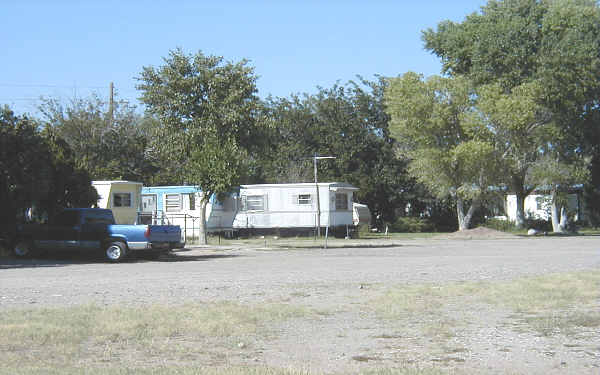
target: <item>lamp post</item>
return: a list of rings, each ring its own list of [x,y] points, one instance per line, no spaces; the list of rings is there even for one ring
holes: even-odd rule
[[[316,223],[317,229],[317,236],[320,237],[320,216],[321,212],[320,207],[320,200],[318,183],[317,172],[317,160],[324,159],[335,159],[335,157],[331,156],[320,156],[319,157],[317,153],[315,153],[313,158],[314,168],[314,176],[316,192],[317,210],[317,219]]]

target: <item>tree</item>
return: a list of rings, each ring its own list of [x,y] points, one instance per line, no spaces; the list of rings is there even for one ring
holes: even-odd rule
[[[525,198],[542,182],[534,177],[533,172],[543,155],[542,146],[556,139],[557,129],[555,124],[551,122],[551,115],[548,110],[539,103],[541,89],[537,82],[523,84],[513,89],[511,93],[506,93],[498,84],[486,85],[478,89],[476,105],[477,109],[475,115],[480,117],[475,123],[480,125],[472,131],[476,137],[493,144],[500,158],[507,177],[504,182],[515,194],[517,207],[516,220],[516,227],[521,227],[525,224],[524,207]]]
[[[66,106],[62,105],[57,99],[46,98],[40,108],[46,128],[51,127],[56,135],[65,140],[73,152],[73,157],[79,167],[88,171],[94,180],[115,180],[120,179],[146,182],[156,173],[158,168],[154,165],[148,154],[148,136],[143,125],[144,121],[135,111],[135,107],[130,105],[127,101],[115,100],[112,119],[107,103],[96,96],[92,96],[88,98],[74,99]]]
[[[568,192],[572,186],[585,182],[589,177],[589,172],[587,162],[583,159],[566,163],[559,160],[550,153],[542,158],[532,171],[533,178],[540,182],[544,189],[549,190],[551,194],[551,212],[553,232],[557,233],[561,233],[567,230],[568,218],[568,209],[567,198]]]
[[[560,130],[554,133],[556,138],[550,141],[553,145],[552,150],[558,155],[584,152],[587,144],[584,118],[599,110],[597,99],[600,93],[600,82],[597,78],[600,74],[600,9],[596,1],[588,0],[543,1],[531,0],[513,0],[499,1],[491,0],[478,12],[470,15],[461,23],[445,21],[438,25],[437,30],[429,29],[423,33],[424,46],[441,58],[443,65],[442,71],[452,76],[467,76],[476,86],[491,84],[498,85],[507,96],[524,85],[533,84],[540,88],[537,100],[547,111],[540,112],[544,117],[550,114],[550,120]],[[509,174],[507,184],[513,186],[517,194],[531,190],[528,186],[515,187],[515,182],[522,178],[518,175]],[[562,161],[564,166],[568,160],[578,159],[569,157]],[[536,122],[544,122],[543,117]],[[519,217],[525,216],[521,211]]]
[[[360,78],[357,82],[351,81],[343,85],[337,84],[330,88],[322,88],[314,95],[293,95],[289,98],[270,99],[265,105],[265,118],[271,119],[271,150],[264,158],[264,175],[267,182],[313,182],[313,169],[311,156],[315,154],[335,156],[336,160],[330,160],[319,163],[319,180],[339,180],[350,183],[359,188],[355,196],[356,200],[368,205],[373,215],[387,222],[394,220],[397,211],[405,207],[414,183],[407,175],[405,161],[394,155],[393,142],[389,135],[388,124],[389,118],[384,109],[384,90],[388,82],[381,77],[376,81],[370,81]]]
[[[203,194],[200,202],[201,212],[201,242],[206,244],[206,208],[211,196],[226,194],[244,178],[253,153],[261,142],[261,137],[255,116],[258,106],[256,79],[253,68],[247,66],[246,59],[236,63],[224,61],[223,57],[207,56],[198,51],[195,55],[185,54],[180,48],[170,52],[163,65],[157,68],[150,66],[143,68],[137,88],[142,91],[141,101],[146,104],[149,114],[160,122],[153,128],[151,147],[162,162],[177,168],[174,172],[180,183],[192,184],[200,188]]]
[[[0,224],[14,224],[19,216],[22,217],[26,209],[34,207],[51,215],[60,208],[71,207],[88,207],[97,202],[98,197],[86,171],[78,168],[68,145],[54,134],[39,131],[39,124],[26,116],[16,116],[7,106],[0,111],[0,203],[3,208],[0,212]]]
[[[410,158],[409,172],[439,198],[450,196],[456,201],[459,230],[468,229],[475,211],[497,183],[501,174],[497,157],[493,144],[475,137],[473,129],[480,128],[473,113],[474,109],[474,96],[470,83],[464,78],[445,78],[434,76],[424,80],[423,76],[410,72],[392,80],[386,96],[389,113],[391,117],[390,129],[400,146],[399,151]]]

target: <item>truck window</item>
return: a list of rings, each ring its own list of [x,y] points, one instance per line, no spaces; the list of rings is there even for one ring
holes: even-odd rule
[[[85,213],[84,220],[84,224],[108,224],[106,225],[114,224],[114,217],[110,211],[89,211]]]
[[[50,222],[54,225],[61,226],[75,226],[79,224],[79,212],[75,211],[64,211],[55,216],[55,217],[53,221]]]

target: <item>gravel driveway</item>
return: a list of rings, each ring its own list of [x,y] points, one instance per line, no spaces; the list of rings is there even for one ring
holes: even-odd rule
[[[79,256],[68,258],[62,256],[32,260],[0,259],[0,309],[92,303],[101,304],[128,304],[206,302],[221,300],[237,301],[242,303],[285,302],[301,304],[312,308],[335,310],[340,306],[366,302],[386,288],[407,283],[486,280],[503,280],[550,273],[600,269],[600,237],[585,237],[476,240],[406,240],[400,246],[376,248],[306,249],[277,250],[228,247],[192,248],[164,257],[157,261],[132,260],[119,264],[108,264],[98,260]],[[380,340],[386,332],[380,323],[358,311],[341,310],[335,317],[323,317],[319,322],[301,321],[278,328],[282,333],[276,342],[264,343],[254,359],[269,366],[305,368],[317,371],[354,371],[365,366],[392,366],[398,363],[398,346]],[[405,350],[401,360],[406,363],[429,364],[495,373],[592,373],[600,372],[600,333],[586,347],[588,355],[582,355],[548,338],[542,343],[535,337],[497,337],[492,327],[485,326],[493,316],[479,324],[480,331],[463,338],[461,345],[468,347],[468,353],[463,353],[459,363],[438,362],[430,356],[425,358],[425,343],[412,340],[403,345],[414,345],[414,350]],[[497,350],[498,342],[523,340],[523,345],[515,345],[511,351]],[[552,356],[542,355],[539,347],[557,346]]]

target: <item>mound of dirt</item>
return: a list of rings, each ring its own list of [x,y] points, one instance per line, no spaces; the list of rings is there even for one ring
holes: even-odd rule
[[[482,227],[477,228],[464,230],[451,233],[443,237],[450,239],[496,239],[496,238],[500,239],[519,238],[519,236],[488,228]]]

